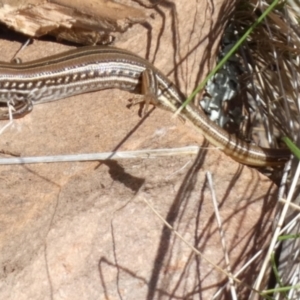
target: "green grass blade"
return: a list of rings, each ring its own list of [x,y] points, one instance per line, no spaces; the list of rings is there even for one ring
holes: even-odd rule
[[[285,143],[287,146],[296,157],[300,160],[300,150],[289,138],[285,136],[286,137],[282,137],[282,139]]]

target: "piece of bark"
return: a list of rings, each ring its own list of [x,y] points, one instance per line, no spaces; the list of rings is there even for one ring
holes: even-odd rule
[[[125,32],[132,24],[145,22],[147,16],[143,10],[110,1],[104,0],[71,1],[69,0],[52,0],[47,1],[43,0],[13,1],[2,0],[0,3],[0,21],[16,31],[32,37],[40,37],[49,34],[55,36],[60,40],[65,40],[82,44],[106,44],[112,41],[111,35],[115,32]]]

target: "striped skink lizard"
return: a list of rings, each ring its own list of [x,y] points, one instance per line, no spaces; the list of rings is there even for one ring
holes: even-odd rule
[[[146,104],[150,102],[174,113],[181,105],[185,98],[176,88],[167,77],[146,60],[130,52],[116,48],[96,46],[98,47],[84,47],[42,59],[20,64],[0,62],[0,104],[11,103],[15,109],[12,116],[20,117],[32,110],[33,105],[56,100],[83,93],[105,89],[114,88],[140,93],[144,96]],[[282,149],[272,149],[262,148],[242,141],[231,135],[208,119],[204,112],[192,104],[188,104],[180,113],[184,118],[192,122],[203,134],[207,140],[237,161],[249,165],[256,166],[283,165],[290,157],[290,151]],[[0,119],[8,119],[8,109],[0,114]]]

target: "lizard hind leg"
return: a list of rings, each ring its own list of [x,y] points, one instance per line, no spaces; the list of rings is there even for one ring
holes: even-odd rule
[[[157,97],[158,87],[157,80],[152,70],[148,69],[147,69],[141,73],[141,89],[140,94],[134,96],[131,100],[130,106],[143,103],[145,104],[145,106],[142,112],[142,116],[146,115],[149,109],[149,105],[151,104],[155,106],[159,104]]]

